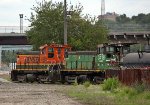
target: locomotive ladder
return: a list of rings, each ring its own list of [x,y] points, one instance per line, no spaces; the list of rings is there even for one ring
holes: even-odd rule
[[[59,79],[60,81],[61,75],[60,77],[61,65],[62,64],[58,64],[54,62],[51,62],[49,68],[49,73],[48,71],[49,75],[49,78],[50,80],[51,78],[52,82],[56,82],[55,81],[55,79]],[[53,81],[53,80],[54,80],[54,81]]]

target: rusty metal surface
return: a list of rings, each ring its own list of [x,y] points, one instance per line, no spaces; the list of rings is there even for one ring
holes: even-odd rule
[[[125,84],[127,85],[131,85],[135,83],[136,82],[140,82],[141,80],[141,75],[140,70],[136,69],[131,70],[133,69],[128,69],[126,70],[121,70],[120,81]]]
[[[141,81],[145,83],[148,83],[150,86],[150,69],[144,69],[146,70],[141,70]]]
[[[150,69],[143,69],[145,70],[141,69],[128,69],[124,70],[106,70],[106,78],[118,77],[116,78],[120,79],[118,80],[124,84],[129,85],[131,85],[137,82],[138,82],[142,83],[140,82],[146,83],[150,85]]]

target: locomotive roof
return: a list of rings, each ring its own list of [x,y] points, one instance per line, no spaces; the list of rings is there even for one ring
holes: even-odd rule
[[[20,55],[39,55],[40,53],[40,51],[18,51],[17,54]]]
[[[72,48],[68,45],[64,45],[52,43],[53,44],[48,44],[50,45],[46,44],[40,47],[40,49],[42,49],[46,47],[50,47],[61,48],[65,47]]]
[[[97,51],[71,51],[67,53],[70,55],[96,55],[97,53]]]

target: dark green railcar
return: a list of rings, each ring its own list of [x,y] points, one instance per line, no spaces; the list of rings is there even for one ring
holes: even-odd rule
[[[119,69],[120,57],[121,55],[122,57],[124,53],[123,52],[124,50],[122,46],[113,45],[109,45],[101,44],[103,45],[99,45],[97,51],[80,51],[68,52],[68,57],[66,59],[66,66],[64,70],[62,72],[65,77],[66,77],[66,81],[71,82],[73,82],[77,77],[77,79],[84,78],[84,80],[88,80],[96,82],[101,82],[105,77],[105,71],[109,69]]]

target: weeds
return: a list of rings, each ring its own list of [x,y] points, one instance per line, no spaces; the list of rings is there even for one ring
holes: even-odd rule
[[[73,84],[75,86],[79,85],[78,84],[76,80]]]
[[[87,81],[83,83],[84,87],[87,89],[91,84],[89,81]]]
[[[150,93],[148,90],[147,92],[146,85],[144,84],[139,84],[137,83],[133,85],[130,87],[123,85],[120,84],[117,78],[109,78],[102,83],[104,84],[97,85],[93,85],[88,81],[87,81],[81,85],[77,85],[77,83],[73,84],[76,86],[74,88],[70,88],[68,94],[69,96],[74,98],[83,103],[83,104],[94,105],[142,105],[150,105]]]
[[[101,86],[97,85],[93,85],[88,81],[87,81],[82,85],[78,85],[74,88],[70,88],[69,92],[68,93],[69,96],[74,98],[84,104],[91,105],[117,105],[115,104],[114,103],[114,99],[111,97],[106,97],[108,96],[104,93],[100,91],[102,90],[99,88]]]
[[[148,92],[147,94],[146,92],[144,98],[150,100],[150,93]]]
[[[105,80],[104,79],[104,84],[102,85],[103,89],[103,90],[110,91],[114,91],[114,89],[115,89],[119,86],[119,82],[118,79],[114,78],[109,78]]]
[[[137,92],[138,94],[144,92],[146,87],[145,88],[145,84],[144,83],[140,83],[136,82],[133,86],[133,87]]]

